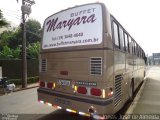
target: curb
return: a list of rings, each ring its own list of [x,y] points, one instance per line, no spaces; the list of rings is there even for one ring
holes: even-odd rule
[[[12,92],[16,92],[29,89],[35,88],[40,86],[38,85],[34,86],[25,88],[18,88]]]
[[[38,88],[39,86],[40,85],[37,85],[33,86],[25,88],[17,88],[13,91],[11,92],[16,92],[26,90],[34,88]],[[0,96],[6,95],[4,94],[6,93],[2,93],[1,95],[0,93]]]

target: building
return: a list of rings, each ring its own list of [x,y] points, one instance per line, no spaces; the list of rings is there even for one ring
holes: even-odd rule
[[[153,53],[152,56],[153,61],[153,65],[160,65],[160,53]]]

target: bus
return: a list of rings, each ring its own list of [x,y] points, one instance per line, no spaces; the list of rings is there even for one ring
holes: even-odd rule
[[[40,70],[39,77],[40,75],[39,88],[37,89],[38,97],[38,101],[57,108],[58,109],[65,109],[66,111],[76,113],[82,115],[100,119],[107,115],[112,115],[121,109],[128,100],[132,100],[134,92],[143,80],[145,75],[145,52],[140,46],[121,24],[113,17],[103,3],[91,3],[89,4],[72,7],[54,14],[45,19],[43,27],[43,36],[41,41],[40,60]]]

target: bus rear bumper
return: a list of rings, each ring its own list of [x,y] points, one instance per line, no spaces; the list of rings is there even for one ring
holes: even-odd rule
[[[53,91],[43,88],[39,88],[37,89],[38,95],[38,100],[44,101],[45,104],[46,102],[52,104],[52,106],[57,105],[55,106],[60,106],[60,108],[68,110],[72,110],[75,111],[80,114],[83,113],[95,115],[93,114],[113,114],[113,100],[112,98],[108,99],[96,99],[84,97],[80,97],[75,95],[66,94],[62,94],[59,92]],[[93,110],[94,113],[91,113],[91,108],[95,108]]]

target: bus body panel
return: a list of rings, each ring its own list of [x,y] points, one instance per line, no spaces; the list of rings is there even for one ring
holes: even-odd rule
[[[75,7],[64,10],[49,17],[44,21],[43,39],[41,42],[40,69],[40,86],[38,89],[38,100],[43,101],[50,104],[62,107],[62,109],[71,109],[77,112],[84,112],[90,115],[89,108],[94,108],[96,112],[94,114],[102,115],[107,114],[114,114],[123,107],[126,102],[129,98],[129,89],[132,79],[134,82],[134,91],[143,79],[144,75],[144,61],[142,58],[132,55],[132,53],[117,49],[115,46],[113,34],[113,29],[112,25],[113,19],[111,15],[107,9],[104,4],[98,3],[94,3]],[[85,23],[83,20],[84,28],[80,27],[81,32],[79,29],[78,24],[82,25],[82,21],[78,23],[76,21],[74,26],[62,26],[62,22],[59,23],[59,27],[56,21],[56,17],[62,17],[63,13],[67,14],[70,13],[72,19],[72,10],[76,11],[82,9],[82,13],[87,10],[89,15],[92,10],[92,12],[97,9],[101,16],[99,22],[96,24],[92,24],[98,27],[97,30],[101,35],[96,34],[96,28],[90,29],[86,27],[86,32],[85,29]],[[94,36],[94,32],[98,37],[98,41],[93,39],[88,41],[88,37],[86,41],[84,40],[85,35],[84,33],[91,34],[90,36]],[[79,44],[73,40],[77,39],[77,38],[73,39],[74,33],[78,34],[78,38],[82,40]],[[97,17],[91,18],[91,17],[87,20],[91,22],[90,23],[99,18]],[[47,23],[51,23],[50,27],[46,28]],[[74,30],[70,32],[69,27]],[[69,36],[64,40],[65,35]],[[82,31],[84,36],[81,36]],[[86,15],[82,20],[88,16]],[[56,23],[58,27],[55,27]],[[67,30],[62,30],[62,28]],[[58,32],[53,32],[57,30]],[[73,33],[71,36],[70,33]],[[63,19],[61,19],[64,23]],[[71,42],[67,42],[67,40]],[[129,43],[130,45],[133,43]]]

